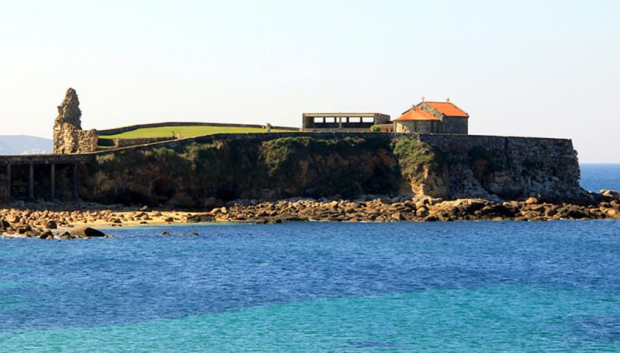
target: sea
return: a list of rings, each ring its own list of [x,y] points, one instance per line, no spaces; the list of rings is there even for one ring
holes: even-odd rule
[[[547,222],[343,223],[290,223],[271,225],[231,224],[184,225],[109,229],[115,238],[80,241],[44,241],[33,239],[0,239],[0,352],[327,352],[620,352],[620,221],[555,221]],[[620,165],[583,165],[583,186],[589,190],[620,189]],[[200,236],[181,236],[196,231]]]

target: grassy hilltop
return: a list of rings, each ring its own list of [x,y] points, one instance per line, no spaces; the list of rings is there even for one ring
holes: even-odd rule
[[[260,128],[240,127],[201,126],[166,126],[162,127],[143,128],[114,135],[99,136],[100,139],[128,139],[151,138],[169,137],[176,133],[182,137],[194,137],[198,136],[222,133],[258,133],[265,132],[265,130]],[[272,132],[284,132],[284,130],[271,129]]]

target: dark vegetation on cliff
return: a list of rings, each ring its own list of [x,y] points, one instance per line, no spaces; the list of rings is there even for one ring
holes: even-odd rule
[[[409,180],[415,180],[420,182],[424,179],[427,172],[440,174],[444,171],[448,162],[448,158],[444,152],[432,149],[428,144],[412,139],[395,139],[392,144],[393,153],[398,160],[401,168],[401,173]]]
[[[230,200],[239,198],[258,199],[273,199],[293,197],[321,197],[338,195],[348,197],[364,194],[394,194],[398,192],[401,181],[398,162],[392,150],[389,138],[362,139],[353,137],[328,139],[304,137],[287,137],[267,141],[217,140],[211,143],[194,143],[186,146],[157,148],[150,150],[130,150],[98,157],[98,165],[89,171],[88,184],[83,190],[89,199],[105,203],[165,204],[181,207],[201,207],[215,199]]]
[[[569,141],[538,141],[504,140],[500,138],[454,137],[430,136],[430,144],[414,137],[373,134],[367,137],[352,136],[330,137],[296,136],[292,137],[219,139],[174,146],[119,151],[99,156],[96,165],[89,167],[88,174],[83,180],[81,192],[85,199],[106,204],[115,203],[157,205],[188,208],[212,207],[226,201],[241,199],[275,200],[296,197],[322,198],[339,196],[346,199],[366,195],[383,195],[390,196],[413,194],[449,199],[464,198],[482,198],[499,200],[524,199],[533,195],[543,200],[558,201],[563,197],[575,199],[584,195],[578,183],[579,171],[575,153]]]

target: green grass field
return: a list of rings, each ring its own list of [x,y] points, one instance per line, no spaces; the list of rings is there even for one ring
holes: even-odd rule
[[[265,132],[265,129],[255,128],[229,127],[205,126],[165,126],[167,127],[143,128],[114,135],[104,136],[100,136],[100,139],[129,139],[146,138],[169,137],[175,134],[179,134],[182,138],[221,133],[258,133]],[[272,129],[271,132],[285,132],[285,130]]]

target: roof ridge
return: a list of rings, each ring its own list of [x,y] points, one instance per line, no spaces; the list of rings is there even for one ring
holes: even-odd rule
[[[394,121],[413,120],[441,120],[440,118],[436,117],[427,111],[419,108],[412,107],[412,108],[407,111],[401,115],[401,116],[394,120]]]
[[[441,109],[435,107],[435,109],[439,110],[440,112],[446,116],[465,117],[469,117],[469,113],[468,113],[455,104],[451,102],[444,102],[430,101],[426,101],[422,103],[436,104],[440,104],[449,105],[451,106],[462,113],[462,114],[455,115],[451,114],[447,114],[446,112],[441,111]]]

